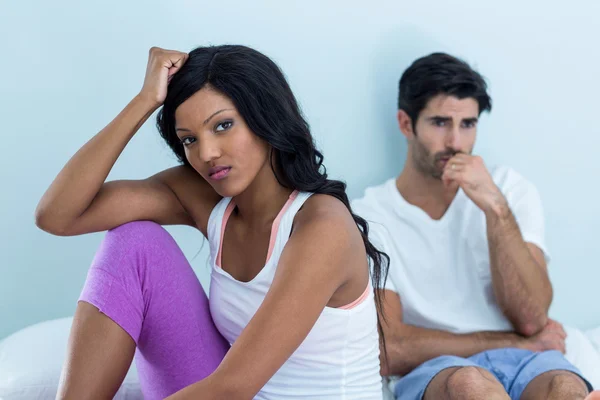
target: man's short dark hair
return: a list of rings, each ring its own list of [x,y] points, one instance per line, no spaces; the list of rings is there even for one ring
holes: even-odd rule
[[[491,99],[487,92],[487,85],[483,77],[462,60],[444,53],[432,53],[413,62],[411,66],[403,73],[399,83],[398,108],[404,110],[410,117],[414,128],[420,112],[425,108],[429,100],[440,94],[454,96],[460,99],[469,98],[475,99],[479,106],[479,114],[485,111],[491,111],[492,105]]]

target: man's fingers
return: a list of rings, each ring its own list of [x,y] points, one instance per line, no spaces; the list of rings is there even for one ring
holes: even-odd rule
[[[460,168],[455,166],[447,165],[442,176],[443,181],[444,180],[455,181],[460,181],[463,172]]]
[[[461,163],[454,162],[451,160],[450,160],[445,167],[445,170],[454,171],[460,171],[464,169],[465,165]]]
[[[472,157],[473,156],[465,154],[459,153],[456,154],[450,158],[449,162],[453,162],[453,161],[460,164],[465,164],[469,163]]]
[[[567,337],[567,333],[564,329],[563,325],[558,322],[554,320],[549,320],[548,326],[548,330],[550,330],[557,333],[564,339]]]

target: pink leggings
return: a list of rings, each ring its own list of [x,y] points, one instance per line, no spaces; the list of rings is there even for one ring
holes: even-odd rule
[[[204,378],[214,371],[230,346],[216,329],[209,310],[208,299],[193,270],[175,241],[164,228],[153,222],[141,221],[126,224],[108,232],[95,257],[87,277],[80,299],[95,306],[127,332],[133,339],[137,346],[135,358],[143,394],[146,399],[162,399],[187,386]]]

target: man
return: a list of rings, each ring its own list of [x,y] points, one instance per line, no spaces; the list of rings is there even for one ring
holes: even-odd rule
[[[369,221],[372,241],[390,256],[390,271],[385,290],[384,329],[387,353],[382,359],[382,374],[401,377],[395,384],[395,395],[401,399],[480,399],[585,399],[592,387],[564,357],[565,335],[562,326],[547,316],[553,293],[547,270],[548,255],[544,239],[544,223],[540,197],[535,187],[512,169],[505,167],[487,168],[481,157],[472,154],[476,136],[478,119],[482,112],[491,110],[491,102],[484,79],[466,63],[447,54],[435,53],[414,62],[401,76],[397,120],[408,142],[407,161],[400,175],[377,187],[367,189],[364,197],[353,202],[353,210]]]

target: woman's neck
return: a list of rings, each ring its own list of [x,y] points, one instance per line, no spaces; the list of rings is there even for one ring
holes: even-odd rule
[[[266,163],[249,186],[241,193],[233,198],[237,208],[237,216],[249,226],[260,227],[265,226],[270,226],[279,213],[288,199],[293,190],[283,186],[278,182],[270,165]]]

